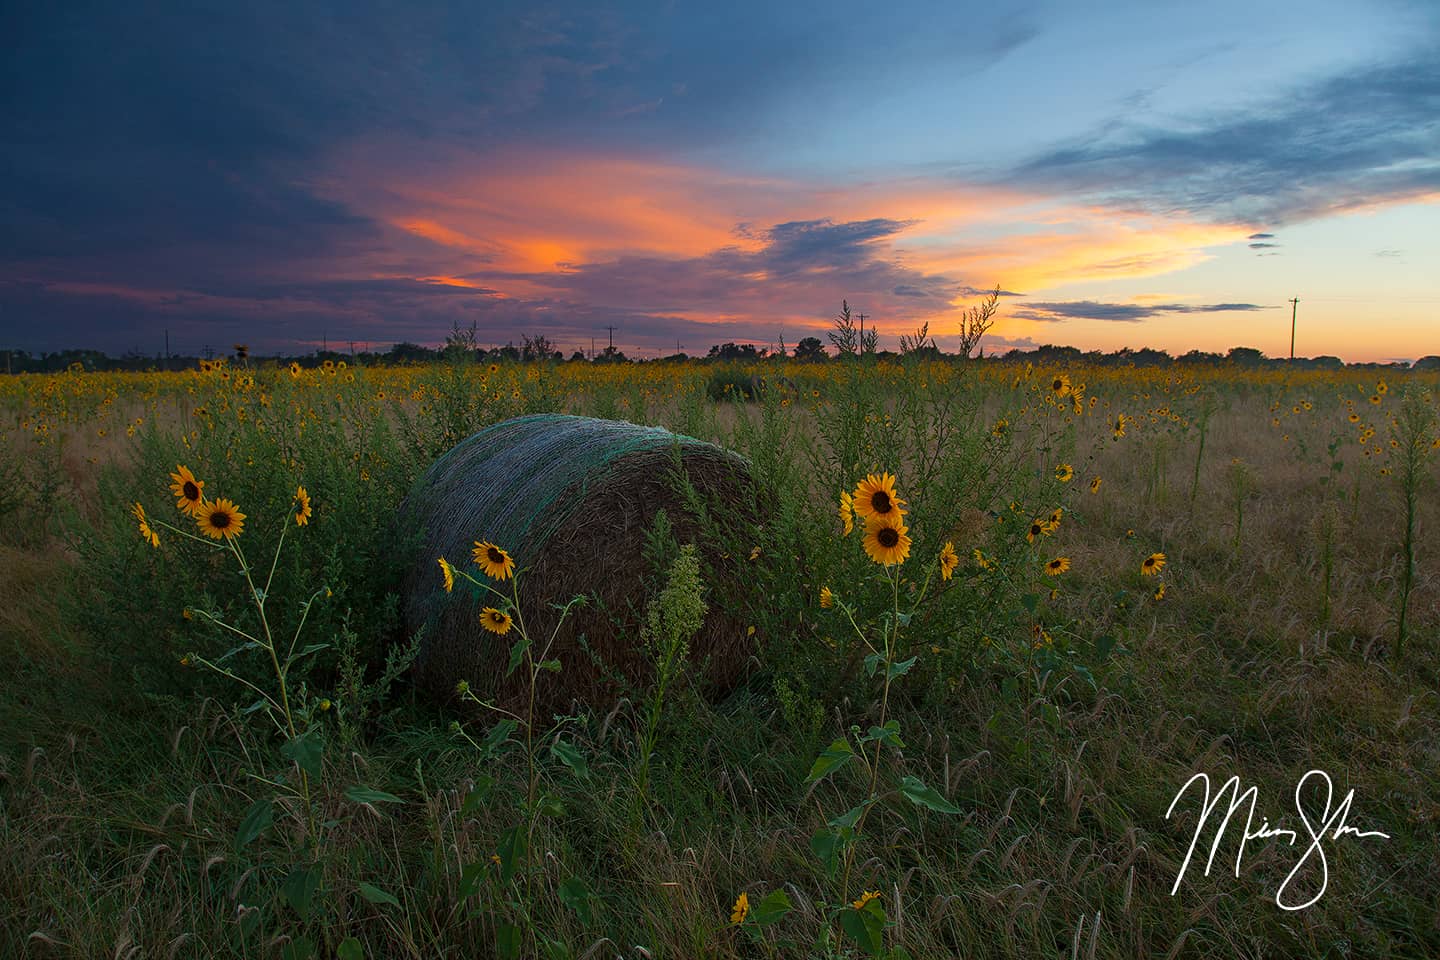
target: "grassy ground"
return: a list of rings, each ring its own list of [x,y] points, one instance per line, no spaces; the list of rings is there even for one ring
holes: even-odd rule
[[[1404,646],[1397,644],[1405,551],[1404,417],[1434,411],[1434,377],[1377,383],[1362,374],[1068,370],[1084,401],[1052,392],[1053,370],[834,365],[786,370],[798,389],[750,402],[711,399],[704,367],[446,369],[242,374],[14,378],[0,394],[10,430],[0,563],[0,639],[9,664],[0,688],[0,956],[599,956],[1430,957],[1440,951],[1440,740],[1440,554],[1425,537],[1437,525],[1435,453],[1420,459]],[[772,513],[750,536],[761,553],[735,559],[760,644],[745,685],[712,703],[678,680],[656,710],[656,677],[640,677],[618,706],[534,721],[533,750],[520,723],[504,747],[487,749],[491,719],[375,683],[397,642],[387,518],[424,465],[471,429],[519,412],[557,409],[653,422],[732,446],[751,457]],[[303,598],[325,585],[304,636],[331,645],[291,673],[295,737],[238,684],[177,661],[186,654],[213,660],[230,645],[197,609],[258,630],[232,559],[163,531],[158,550],[140,540],[129,504],[176,524],[166,475],[181,461],[246,510],[249,556],[267,558],[298,481],[316,498],[314,520],[290,531],[268,605],[292,626]],[[1302,830],[1292,795],[1312,768],[1354,793],[1349,825],[1390,835],[1327,841],[1325,895],[1304,910],[1281,910],[1274,898],[1306,845],[1252,839],[1236,877],[1234,824],[1209,876],[1201,875],[1213,828],[1172,896],[1197,821],[1194,794],[1166,819],[1175,792],[1197,771],[1258,787],[1257,821]],[[835,494],[878,468],[896,472],[916,542],[896,593],[836,519]],[[948,539],[962,562],[885,644],[886,613],[920,587]],[[249,649],[230,661],[240,679],[274,690],[268,659]],[[807,779],[818,756],[843,738],[859,753],[826,777]],[[830,870],[821,854],[847,810],[865,812]],[[1315,858],[1287,891],[1293,904],[1320,889]],[[1059,506],[1060,528],[1027,544],[1024,529]],[[898,722],[899,742],[860,740],[887,719]],[[867,641],[883,655],[877,676],[860,667]],[[1161,577],[1141,576],[1142,559],[1165,553]],[[658,733],[648,766],[640,744],[652,716]],[[1040,565],[1061,555],[1071,569],[1047,578]],[[886,685],[884,665],[917,661]],[[750,915],[730,922],[743,891]],[[841,600],[822,609],[822,584]]]

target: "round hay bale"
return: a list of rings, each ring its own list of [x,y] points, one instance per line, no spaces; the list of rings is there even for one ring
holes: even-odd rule
[[[695,542],[701,551],[709,609],[703,628],[691,643],[692,670],[711,691],[729,690],[738,680],[752,646],[744,624],[729,616],[714,572],[724,569],[717,543],[706,542],[701,522],[681,494],[687,481],[712,524],[738,521],[753,498],[747,462],[728,450],[662,429],[623,422],[559,415],[531,415],[504,421],[470,436],[436,461],[413,488],[400,510],[401,523],[420,534],[422,544],[404,584],[404,615],[408,632],[425,628],[415,666],[418,684],[441,697],[453,696],[456,683],[465,679],[478,696],[510,701],[525,685],[524,669],[503,676],[515,633],[497,637],[480,627],[481,607],[499,604],[462,581],[447,595],[437,557],[490,582],[471,560],[475,541],[492,541],[512,554],[519,576],[520,610],[532,642],[542,648],[560,619],[557,607],[582,594],[588,602],[571,608],[547,657],[561,661],[561,673],[542,673],[537,694],[547,706],[564,707],[574,700],[595,706],[614,699],[630,683],[646,683],[649,672],[639,633],[646,603],[644,542],[660,508],[666,511],[677,543]],[[493,584],[509,594],[509,583]]]

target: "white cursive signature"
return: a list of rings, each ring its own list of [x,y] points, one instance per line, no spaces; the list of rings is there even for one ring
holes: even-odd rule
[[[1275,901],[1280,908],[1289,911],[1297,911],[1313,905],[1323,896],[1328,885],[1328,864],[1323,844],[1326,839],[1337,840],[1349,833],[1359,839],[1374,837],[1389,839],[1389,835],[1379,831],[1362,831],[1347,824],[1355,792],[1350,789],[1331,811],[1334,791],[1331,779],[1323,770],[1311,769],[1298,781],[1295,791],[1295,807],[1309,840],[1309,845],[1276,892]],[[1258,791],[1254,785],[1242,791],[1239,776],[1231,776],[1211,799],[1211,780],[1206,773],[1196,773],[1180,788],[1167,811],[1166,820],[1170,819],[1176,806],[1192,785],[1198,782],[1203,783],[1204,799],[1191,843],[1171,891],[1175,895],[1190,864],[1206,823],[1227,793],[1231,793],[1229,804],[1212,842],[1204,873],[1208,876],[1226,829],[1234,813],[1249,801],[1244,830],[1235,859],[1235,877],[1239,876],[1246,843],[1251,840],[1284,837],[1292,847],[1300,837],[1296,831],[1272,825],[1264,818],[1258,828],[1252,828]],[[1318,857],[1322,880],[1319,891],[1303,903],[1288,903],[1285,895],[1292,882],[1312,856]],[[1302,797],[1305,785],[1312,777],[1322,778],[1324,786],[1324,804],[1314,824],[1306,813]]]

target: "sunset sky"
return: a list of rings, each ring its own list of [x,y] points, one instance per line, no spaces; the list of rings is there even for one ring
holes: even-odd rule
[[[0,62],[0,348],[129,350],[190,352],[247,342],[257,354],[442,341],[457,320],[491,345],[542,332],[569,352],[607,335],[632,356],[822,335],[843,299],[877,323],[886,347],[927,320],[945,350],[957,311],[997,285],[1006,293],[986,352],[1051,343],[1103,350],[1148,346],[1179,352],[1251,346],[1277,357],[1289,353],[1291,297],[1299,297],[1297,354],[1381,361],[1440,353],[1440,1],[1309,0],[1305,2],[797,3],[161,3],[11,3],[0,14],[7,55]]]

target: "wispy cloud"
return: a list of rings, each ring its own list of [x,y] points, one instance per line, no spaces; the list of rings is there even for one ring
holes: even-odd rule
[[[1014,314],[1019,317],[1042,322],[1058,322],[1071,319],[1083,319],[1135,323],[1168,314],[1213,313],[1272,309],[1262,305],[1243,303],[1190,304],[1164,303],[1122,304],[1082,300],[1073,301],[1027,302]]]
[[[1440,47],[1431,42],[1391,62],[1324,79],[1231,115],[1217,115],[1172,128],[1131,124],[1051,149],[1016,168],[1005,180],[1008,184],[1060,191],[1082,191],[1105,202],[1168,214],[1195,213],[1217,222],[1290,224],[1341,211],[1440,193]]]

